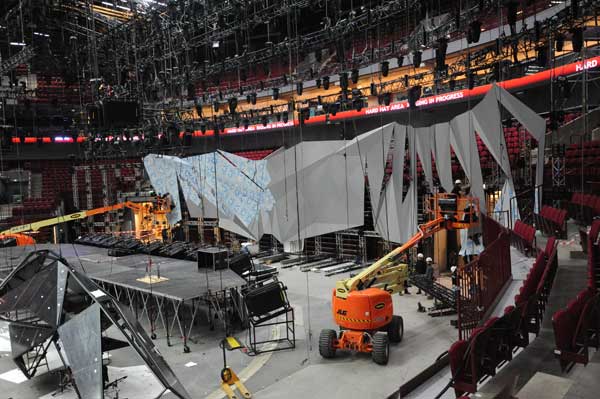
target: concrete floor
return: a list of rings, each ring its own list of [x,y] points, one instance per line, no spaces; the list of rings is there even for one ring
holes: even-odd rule
[[[314,397],[341,398],[357,397],[364,398],[383,398],[395,391],[404,382],[432,363],[457,337],[457,330],[449,324],[452,316],[433,318],[417,311],[418,301],[428,308],[434,304],[423,295],[414,294],[393,297],[396,313],[404,317],[405,332],[403,342],[392,347],[389,364],[385,366],[376,365],[367,354],[340,353],[334,360],[322,359],[318,352],[317,342],[320,329],[335,327],[331,316],[330,296],[336,280],[347,277],[343,275],[329,277],[313,272],[304,273],[294,269],[280,269],[280,279],[288,286],[288,296],[296,311],[296,349],[250,357],[240,351],[227,352],[228,364],[243,379],[255,398],[305,398],[308,393]],[[217,344],[224,334],[221,328],[211,331],[205,326],[199,326],[194,332],[195,342],[190,343],[191,353],[184,354],[180,342],[168,348],[164,336],[159,330],[156,345],[193,398],[217,399],[224,396],[219,389],[222,354]],[[7,330],[0,328],[0,398],[25,399],[32,398],[48,398],[56,389],[58,377],[53,373],[41,373],[30,381],[15,383],[2,379],[2,373],[14,374],[15,366],[8,353]],[[110,380],[126,374],[128,378],[119,385],[121,391],[120,398],[145,399],[155,396],[155,385],[142,383],[145,389],[140,389],[140,381],[153,381],[132,349],[122,349],[110,353]],[[264,337],[284,332],[269,329],[262,332]],[[73,398],[73,392],[67,392],[53,397],[67,399]],[[242,341],[247,341],[247,333],[243,330],[235,335]],[[163,398],[174,398],[168,392]]]

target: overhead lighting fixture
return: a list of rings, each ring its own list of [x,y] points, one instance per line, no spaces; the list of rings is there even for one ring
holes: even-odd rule
[[[20,42],[10,42],[9,44],[12,46],[26,46],[26,43]]]

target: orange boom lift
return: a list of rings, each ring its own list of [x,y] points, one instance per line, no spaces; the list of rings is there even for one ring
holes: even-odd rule
[[[443,229],[452,230],[472,228],[478,224],[479,205],[476,197],[459,197],[453,194],[438,194],[427,200],[428,210],[432,220],[418,227],[418,231],[411,239],[352,278],[338,281],[332,295],[332,310],[334,321],[339,327],[340,332],[330,329],[321,330],[319,341],[319,353],[326,358],[333,358],[337,350],[348,350],[371,353],[374,362],[382,365],[387,364],[389,357],[389,342],[401,342],[404,330],[402,317],[394,314],[391,294],[403,291],[405,282],[408,278],[408,265],[400,262],[401,255],[422,240]]]

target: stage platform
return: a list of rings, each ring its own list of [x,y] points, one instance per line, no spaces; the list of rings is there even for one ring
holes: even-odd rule
[[[65,258],[72,267],[86,274],[131,311],[138,320],[148,321],[151,336],[155,337],[160,330],[165,333],[169,344],[174,330],[178,330],[183,342],[184,350],[189,351],[187,343],[200,310],[205,310],[207,323],[214,327],[215,315],[217,320],[223,321],[230,306],[244,320],[245,314],[240,289],[247,284],[245,280],[229,269],[218,270],[206,269],[198,270],[196,262],[143,254],[136,254],[119,257],[108,256],[108,249],[74,244],[42,244],[33,246],[0,248],[0,278],[4,277],[30,253],[36,250],[51,250]],[[155,277],[158,273],[167,280],[151,284],[141,281],[148,276],[147,269],[151,263],[151,272]]]

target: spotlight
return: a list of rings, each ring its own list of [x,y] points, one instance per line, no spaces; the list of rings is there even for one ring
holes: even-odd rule
[[[218,112],[219,110],[219,103],[216,99],[213,103],[213,108],[214,112]]]
[[[348,88],[348,74],[345,72],[339,74],[339,84],[341,89],[344,90]]]
[[[555,38],[555,47],[556,51],[561,52],[563,51],[565,37],[562,33],[558,33]]]
[[[296,89],[297,95],[301,96],[303,92],[303,82],[297,82],[296,85]]]
[[[262,116],[261,121],[262,121],[262,125],[265,127],[267,126],[268,122],[268,120],[266,116]]]
[[[404,56],[401,55],[397,57],[397,61],[398,67],[402,67],[403,65],[404,60]]]
[[[206,133],[206,125],[205,123],[201,123],[200,126],[200,130],[203,135]]]
[[[256,105],[257,98],[257,94],[254,92],[252,93],[251,94],[251,103],[252,105]]]
[[[251,94],[248,94],[246,97],[247,104],[251,104],[252,100],[252,98]]]
[[[282,114],[278,113],[276,115],[276,121],[279,122],[281,121],[281,115]]]
[[[326,76],[322,78],[323,89],[326,90],[328,90],[330,86],[330,81],[329,76]]]
[[[416,108],[416,102],[420,99],[421,95],[422,88],[419,84],[418,86],[414,86],[409,89],[408,96],[408,101],[411,109],[412,108]]]
[[[421,64],[422,55],[421,51],[414,51],[413,54],[413,66],[414,68],[418,68]]]
[[[515,1],[511,1],[506,4],[507,10],[507,20],[510,27],[511,32],[511,36],[512,35],[516,34],[516,29],[517,13],[518,3]]]
[[[238,103],[238,101],[236,97],[233,97],[228,100],[229,110],[230,113],[233,114],[235,113]]]
[[[278,100],[279,96],[279,89],[277,88],[273,88],[272,91],[272,99],[274,100]]]
[[[316,86],[317,88],[321,88],[321,85],[322,83],[320,78],[317,78],[316,81]]]
[[[361,98],[356,98],[358,99],[353,99],[353,108],[358,112],[360,112],[361,111],[363,106],[363,102]]]
[[[440,38],[437,45],[436,52],[436,70],[441,71],[445,69],[446,51],[447,53],[448,40],[444,38]]]
[[[548,61],[548,50],[546,46],[543,45],[536,48],[536,53],[537,65],[541,67],[545,67],[547,65]]]
[[[472,71],[468,71],[467,74],[467,82],[469,90],[472,90],[474,87],[474,75]]]
[[[287,123],[288,121],[288,112],[286,111],[285,110],[282,114],[282,119],[284,123]]]
[[[249,126],[249,121],[247,118],[243,120],[243,125],[245,130],[247,130]]]
[[[391,94],[389,92],[385,92],[383,96],[383,103],[385,106],[389,106],[391,102]]]
[[[479,42],[480,38],[481,30],[482,23],[478,20],[477,20],[470,22],[469,27],[467,33],[467,42],[470,44]]]
[[[385,61],[381,62],[381,73],[383,77],[387,77],[389,72],[389,63],[388,61]]]
[[[353,84],[356,84],[358,81],[359,77],[359,73],[358,69],[354,68],[351,72],[351,80]]]
[[[583,47],[583,28],[579,27],[575,28],[572,28],[570,31],[572,35],[572,40],[571,38],[572,43],[573,51],[578,53],[582,51]]]
[[[375,83],[373,81],[370,85],[370,94],[373,96],[377,95],[377,88]]]

